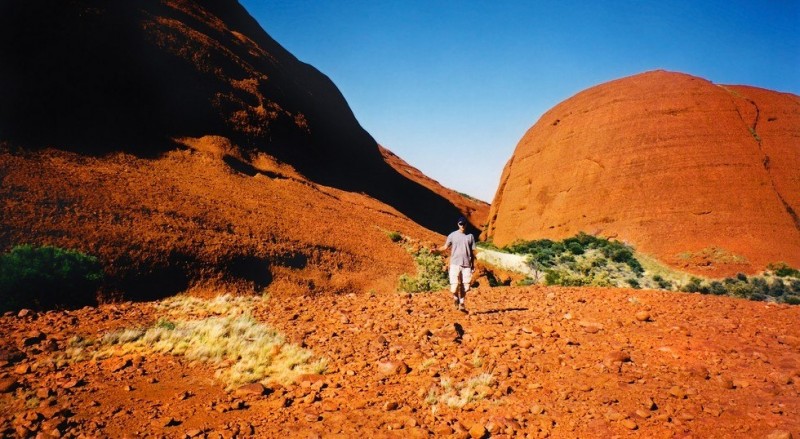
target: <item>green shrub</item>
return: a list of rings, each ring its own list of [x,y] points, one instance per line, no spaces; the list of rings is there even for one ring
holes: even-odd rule
[[[692,276],[689,281],[689,282],[681,287],[681,291],[687,292],[694,293],[700,292],[701,288],[701,280]]]
[[[529,277],[525,277],[517,282],[516,286],[527,286],[536,284],[536,280]]]
[[[709,288],[711,293],[711,294],[718,295],[723,295],[727,294],[727,289],[725,285],[721,282],[717,281],[712,281]]]
[[[580,242],[574,241],[572,241],[567,244],[567,248],[572,254],[576,255],[580,255],[585,253],[585,251],[583,247]]]
[[[728,293],[736,297],[746,298],[755,293],[754,289],[751,284],[742,282],[738,282],[728,287]]]
[[[769,286],[764,278],[759,277],[755,277],[749,280],[753,288],[753,292],[763,295],[767,295],[769,292]]]
[[[103,278],[102,267],[96,258],[77,251],[50,246],[35,247],[30,245],[19,245],[0,257],[0,310],[4,311],[25,308],[49,309],[56,307],[78,307],[96,303],[96,294]]]
[[[785,303],[793,305],[800,305],[800,297],[796,296],[786,296],[784,300],[786,302]]]
[[[790,288],[792,292],[796,294],[800,294],[800,280],[792,280],[790,283]]]
[[[782,279],[778,278],[773,280],[771,284],[769,285],[768,294],[773,297],[777,297],[782,296],[785,292],[786,288],[784,283]]]
[[[387,232],[387,236],[389,237],[391,241],[396,243],[400,241],[404,238],[402,236],[399,232],[395,231],[390,231],[392,232]]]
[[[449,285],[448,277],[443,268],[445,264],[443,257],[432,252],[428,249],[423,247],[414,254],[414,259],[417,266],[417,277],[411,277],[405,274],[400,276],[398,289],[404,292],[415,293],[441,290]]]
[[[762,294],[758,293],[753,293],[749,298],[750,300],[757,301],[762,301],[766,300],[766,296]]]
[[[748,279],[746,275],[742,273],[737,273],[736,278],[741,281],[746,282],[748,281]]]
[[[767,269],[773,272],[776,276],[781,277],[789,277],[800,278],[800,270],[793,268],[784,262],[779,262],[775,263],[772,263],[767,266]]]
[[[640,289],[640,285],[637,279],[629,278],[630,279],[626,279],[627,283],[633,288],[636,289]]]

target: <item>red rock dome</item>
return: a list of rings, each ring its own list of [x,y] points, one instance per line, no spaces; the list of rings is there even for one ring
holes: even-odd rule
[[[582,231],[623,240],[669,264],[702,274],[717,275],[759,271],[771,262],[784,261],[798,267],[800,261],[800,96],[751,87],[716,85],[704,79],[680,73],[653,71],[605,83],[586,90],[553,107],[525,134],[505,168],[489,215],[488,237],[501,246],[518,239],[560,239]]]

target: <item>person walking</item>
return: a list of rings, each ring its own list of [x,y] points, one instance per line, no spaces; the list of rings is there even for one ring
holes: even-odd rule
[[[450,248],[449,274],[450,290],[453,295],[454,305],[460,311],[466,312],[465,301],[466,294],[469,290],[474,266],[475,252],[476,244],[473,235],[465,232],[467,223],[466,218],[460,217],[457,222],[458,230],[449,234],[444,245],[438,251],[445,251]]]

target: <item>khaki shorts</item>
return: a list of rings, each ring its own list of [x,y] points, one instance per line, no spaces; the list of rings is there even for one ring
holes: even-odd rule
[[[472,269],[469,267],[464,267],[456,265],[449,265],[449,277],[451,292],[455,293],[457,289],[460,280],[463,284],[463,291],[466,293],[469,289],[470,284],[472,275]]]

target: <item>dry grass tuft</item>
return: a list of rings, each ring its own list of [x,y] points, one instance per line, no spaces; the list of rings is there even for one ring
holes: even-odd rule
[[[219,366],[217,374],[231,388],[244,384],[268,379],[283,383],[292,382],[299,374],[324,372],[327,366],[327,359],[315,359],[311,351],[287,342],[283,335],[254,319],[245,308],[259,298],[220,296],[210,300],[206,300],[189,297],[178,297],[163,301],[156,307],[163,309],[170,319],[163,318],[147,329],[124,329],[105,334],[96,344],[78,339],[71,341],[67,356],[74,360],[90,358],[100,359],[132,353],[159,353],[184,356],[189,359],[213,364]]]
[[[434,406],[441,403],[451,408],[461,408],[471,402],[482,400],[488,395],[491,390],[490,386],[495,382],[491,373],[483,373],[461,383],[453,383],[451,378],[442,377],[439,384],[441,388],[442,392],[437,391],[436,385],[430,389],[425,399],[425,403],[429,405]]]

